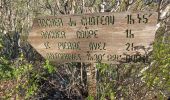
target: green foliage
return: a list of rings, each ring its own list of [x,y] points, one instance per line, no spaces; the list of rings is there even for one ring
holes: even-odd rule
[[[43,73],[36,69],[36,67],[33,67],[33,65],[29,63],[23,58],[22,53],[21,56],[13,63],[6,60],[2,57],[1,56],[0,62],[1,60],[0,71],[0,78],[1,82],[5,81],[9,82],[8,85],[11,81],[13,84],[13,85],[7,88],[10,88],[4,92],[4,96],[0,98],[6,99],[9,99],[13,97],[15,95],[17,95],[16,99],[17,98],[21,98],[28,99],[36,94],[38,90],[39,84],[39,83],[43,77]]]
[[[89,96],[88,95],[87,100],[94,100],[94,97],[93,96]]]
[[[1,35],[0,37],[0,50],[3,48],[2,41]],[[1,33],[0,32],[0,34],[1,34]]]
[[[98,94],[100,100],[104,100],[106,98],[110,98],[111,100],[115,100],[115,96],[116,90],[114,89],[115,81],[117,76],[115,67],[112,66],[112,67],[107,64],[101,64],[101,63],[97,65],[97,67],[100,79],[99,77],[98,82],[98,91],[99,89]]]
[[[162,38],[160,36],[159,39],[157,40],[157,42],[155,42],[153,46],[152,56],[150,57],[151,58],[151,64],[150,65],[145,65],[145,64],[139,63],[139,64],[124,64],[124,65],[113,66],[112,67],[106,64],[99,64],[97,65],[97,68],[99,72],[98,89],[98,94],[101,100],[105,99],[105,98],[110,98],[111,100],[116,98],[119,98],[119,93],[121,92],[122,95],[124,96],[122,98],[128,98],[129,95],[131,94],[131,91],[135,91],[135,87],[138,90],[138,93],[141,93],[141,96],[143,96],[144,98],[145,94],[142,94],[143,93],[143,91],[146,91],[146,94],[150,94],[151,96],[156,95],[159,100],[162,100],[165,99],[168,96],[168,93],[170,93],[170,44],[164,44],[160,42],[162,41]],[[132,84],[135,84],[137,82],[138,85],[135,86],[131,86],[130,81],[129,79],[133,79]],[[145,69],[145,71],[142,71],[142,69]],[[138,73],[141,72],[142,73],[142,75]],[[126,85],[124,85],[124,80]],[[151,93],[149,91],[153,91]],[[140,87],[141,84],[142,88]],[[140,88],[141,90],[138,90]],[[143,88],[144,90],[141,89]],[[161,39],[160,41],[159,39]],[[129,81],[127,81],[128,79]],[[120,82],[120,83],[117,83]],[[133,94],[133,92],[132,93]]]
[[[16,84],[12,84],[15,86],[10,87],[11,89],[4,92],[5,93],[3,98],[6,99],[13,97],[15,95],[19,95],[16,97],[24,97],[26,99],[30,97],[35,94],[38,88],[38,79],[37,75],[40,73],[36,73],[36,72],[31,64],[27,63],[22,59],[24,58],[21,58],[13,64],[12,63],[8,63],[8,65],[1,65],[1,69],[0,71],[1,80],[7,81],[7,79],[10,83],[10,80],[8,79],[14,80],[12,81]],[[15,66],[15,63],[19,64],[20,61],[20,65],[19,66]]]
[[[28,64],[26,65],[20,66],[20,68],[18,68],[13,72],[15,72],[14,76],[15,74],[18,84],[17,82],[16,90],[15,90],[18,95],[19,93],[19,95],[24,97],[26,99],[30,98],[31,96],[35,95],[35,94],[38,89],[38,85],[39,77],[36,76],[40,73],[35,73],[35,72],[30,64]],[[22,82],[24,83],[19,83]]]
[[[9,78],[13,77],[13,69],[9,66],[9,62],[5,59],[2,57],[0,59],[1,64],[0,62],[0,80],[7,79],[11,79]]]
[[[144,72],[143,74],[144,74],[143,78],[144,78],[149,88],[162,89],[158,92],[162,93],[163,92],[165,96],[166,94],[166,92],[170,92],[170,72],[169,74],[170,70],[170,44],[165,44],[157,42],[157,43],[154,44],[153,57],[153,62],[149,69]],[[163,95],[163,94],[161,95],[160,93],[160,97],[164,96]],[[161,91],[162,90],[164,91]]]
[[[0,55],[0,85],[2,85],[2,86],[0,89],[0,90],[2,89],[9,88],[3,91],[3,96],[0,97],[0,99],[10,99],[15,97],[17,99],[29,99],[35,95],[36,95],[39,90],[41,80],[46,78],[44,77],[48,74],[54,73],[53,72],[55,71],[53,66],[49,64],[49,61],[47,60],[44,65],[43,64],[39,64],[40,65],[42,65],[42,68],[41,66],[37,66],[38,64],[34,64],[28,63],[24,56],[22,52],[19,57],[17,59],[13,60],[9,60],[7,55]],[[2,40],[2,37],[0,37],[0,51],[1,53],[1,48],[3,48],[4,44]],[[3,87],[4,84],[12,84],[10,87],[10,85],[7,87]]]
[[[51,74],[52,73],[55,71],[54,66],[50,65],[49,61],[47,59],[44,66],[44,70],[45,68],[48,72],[49,73]]]
[[[161,65],[169,66],[170,64],[170,44],[156,43],[154,44],[153,59],[154,60],[155,60]]]
[[[166,98],[164,97],[169,95],[166,93],[170,93],[170,72],[170,44],[168,44],[162,43],[163,39],[163,36],[165,32],[165,28],[164,27],[160,27],[157,32],[156,35],[155,44],[154,42],[153,48],[152,59],[152,63],[147,70],[143,72],[143,79],[147,84],[147,86],[151,89],[159,90],[157,91],[158,98],[160,98],[160,100],[164,99]]]
[[[0,52],[3,47],[2,42],[3,42],[2,37],[2,33],[0,32]],[[0,29],[1,32],[3,30]]]

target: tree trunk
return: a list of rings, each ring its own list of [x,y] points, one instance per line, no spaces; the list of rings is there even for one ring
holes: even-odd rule
[[[93,96],[95,98],[97,95],[97,93],[96,89],[97,91],[96,86],[96,64],[89,63],[87,64],[86,65],[87,79],[88,95],[91,96]]]

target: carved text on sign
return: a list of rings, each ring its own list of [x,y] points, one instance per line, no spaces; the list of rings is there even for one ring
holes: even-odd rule
[[[120,13],[98,13],[94,14],[74,15],[51,16],[43,17],[36,18],[34,21],[33,28],[29,35],[29,42],[42,56],[51,61],[59,63],[62,62],[98,62],[113,63],[117,63],[120,61],[129,62],[133,61],[136,62],[140,61],[147,62],[148,57],[144,54],[148,48],[153,42],[156,29],[157,17],[157,13],[153,12],[141,12],[137,13],[125,12]]]

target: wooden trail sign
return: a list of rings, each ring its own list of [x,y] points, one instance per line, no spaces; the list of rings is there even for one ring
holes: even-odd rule
[[[137,13],[125,12],[120,13],[99,13],[91,14],[75,15],[71,15],[51,16],[41,17],[34,19],[32,31],[30,32],[28,40],[31,45],[44,57],[49,60],[57,63],[70,62],[96,62],[113,63],[117,63],[120,61],[126,62],[142,60],[146,60],[148,58],[143,54],[150,46],[154,40],[155,32],[156,32],[157,16],[157,12],[141,12]]]

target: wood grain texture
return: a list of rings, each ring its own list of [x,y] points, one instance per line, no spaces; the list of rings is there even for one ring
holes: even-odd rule
[[[141,48],[146,48],[144,49],[150,48],[154,40],[156,30],[157,18],[157,12],[140,12],[138,13],[124,12],[121,13],[96,13],[92,14],[74,15],[50,16],[41,17],[34,20],[32,30],[29,35],[28,41],[42,56],[52,61],[57,63],[70,62],[98,62],[113,63],[117,63],[127,57],[125,55],[132,55],[137,53],[140,55],[144,55],[145,51]],[[132,19],[134,19],[134,24],[127,24],[127,15],[131,15]],[[127,38],[126,33],[127,35],[127,29],[129,34],[131,32],[134,36],[134,38]],[[88,36],[85,38],[77,38],[81,34],[85,34],[85,30]],[[70,26],[70,20],[76,22],[76,26]],[[51,36],[42,37],[42,34],[46,33],[51,34]],[[48,22],[45,25],[40,23],[45,20]],[[148,18],[146,24],[145,21],[146,21],[145,17]],[[141,18],[140,23],[138,16]],[[87,21],[87,24],[83,24]],[[46,49],[46,45],[48,45]],[[94,48],[97,47],[97,49]],[[113,21],[114,18],[114,23]],[[92,49],[93,46],[93,51]]]

